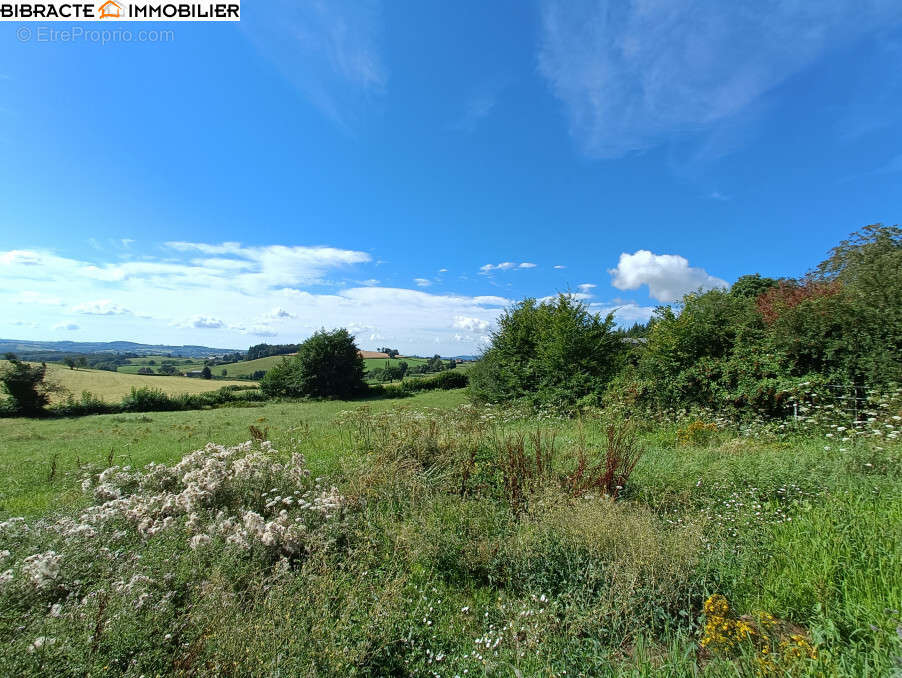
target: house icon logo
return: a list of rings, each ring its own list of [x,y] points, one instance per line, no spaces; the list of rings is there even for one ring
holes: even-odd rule
[[[113,0],[108,0],[102,4],[99,9],[99,19],[112,18],[120,18],[122,8],[118,3]]]

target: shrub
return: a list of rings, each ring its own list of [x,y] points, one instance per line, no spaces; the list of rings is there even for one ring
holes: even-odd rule
[[[609,314],[605,319],[590,313],[585,305],[571,296],[560,294],[556,300],[538,303],[533,299],[527,299],[506,311],[498,320],[498,329],[492,332],[490,345],[470,374],[471,395],[478,401],[494,403],[523,398],[537,404],[572,405],[590,394],[601,395],[607,383],[615,374],[625,347],[613,330],[613,315]]]
[[[605,444],[603,450],[594,463],[590,461],[584,440],[581,440],[577,452],[576,467],[567,477],[566,484],[571,494],[581,496],[591,491],[599,491],[614,498],[623,490],[642,454],[642,449],[638,441],[634,427],[627,421],[609,422],[605,428]]]
[[[9,365],[0,370],[0,382],[12,401],[11,410],[27,416],[35,416],[41,414],[49,402],[50,394],[62,390],[59,386],[46,380],[46,364],[34,365],[19,361],[14,355],[8,355]]]

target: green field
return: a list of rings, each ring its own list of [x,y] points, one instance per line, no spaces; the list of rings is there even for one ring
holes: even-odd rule
[[[47,378],[63,387],[64,391],[52,395],[52,403],[64,402],[69,394],[78,398],[83,391],[89,391],[109,402],[117,402],[130,393],[131,389],[147,386],[161,390],[170,395],[213,391],[228,385],[246,385],[247,382],[180,377],[174,376],[157,376],[130,374],[119,371],[95,370],[78,368],[74,370],[56,363],[47,363]],[[0,361],[1,368],[7,361]]]
[[[262,370],[266,371],[282,361],[287,356],[271,356],[250,361],[245,361],[211,368],[215,377],[219,376],[222,369],[227,369],[228,377],[241,379],[248,378],[256,371]],[[371,370],[377,368],[384,368],[388,362],[391,366],[397,366],[401,360],[406,361],[410,366],[422,364],[428,361],[423,358],[379,359],[364,359],[365,370]]]
[[[129,359],[129,363],[118,367],[118,372],[130,374],[135,374],[144,367],[149,367],[156,373],[164,361],[168,364],[173,364],[179,373],[203,369],[205,362],[201,359],[179,358],[171,358],[164,356],[141,356],[143,357]]]
[[[897,629],[902,622],[902,449],[892,415],[874,424],[888,431],[886,440],[854,439],[839,450],[822,430],[794,431],[775,425],[642,421],[629,439],[645,452],[614,500],[591,488],[602,470],[608,420],[598,411],[578,420],[516,409],[464,407],[466,391],[434,391],[398,400],[265,403],[253,407],[44,420],[0,419],[0,519],[26,518],[0,524],[0,626],[0,675],[456,676],[889,676],[902,649]],[[255,426],[279,451],[218,449],[184,457],[211,440],[229,446],[248,439]],[[95,519],[79,512],[120,493],[130,508]],[[159,469],[135,475],[147,463],[180,461],[184,477]],[[723,595],[730,611],[718,614],[715,594]]]

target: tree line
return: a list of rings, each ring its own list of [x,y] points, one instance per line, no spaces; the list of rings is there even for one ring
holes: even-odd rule
[[[525,400],[536,404],[575,405],[602,405],[615,399],[660,409],[698,405],[775,415],[785,413],[787,394],[800,383],[848,385],[851,389],[886,388],[902,382],[902,229],[875,223],[860,230],[833,248],[826,259],[799,278],[769,278],[754,274],[741,276],[729,290],[700,291],[685,295],[678,307],[660,306],[648,324],[617,331],[612,314],[602,318],[568,294],[543,304],[528,298],[503,313],[491,335],[490,345],[470,374],[470,391],[476,400],[487,402]]]

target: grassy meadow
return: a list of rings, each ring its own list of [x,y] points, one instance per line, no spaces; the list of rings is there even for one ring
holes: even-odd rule
[[[47,363],[47,379],[61,386],[63,390],[52,395],[51,399],[52,403],[64,402],[70,394],[78,397],[84,391],[88,391],[108,402],[117,402],[130,393],[133,388],[149,387],[161,390],[169,395],[214,391],[227,385],[246,385],[247,382],[222,380],[210,380],[172,376],[159,376],[143,375],[79,368],[74,370],[60,364]],[[0,368],[7,362],[0,360]]]
[[[3,450],[0,478],[0,630],[6,640],[0,652],[1,675],[450,676],[887,676],[899,665],[902,598],[902,494],[898,402],[887,404],[860,434],[838,443],[839,429],[755,423],[739,427],[713,417],[639,421],[614,448],[643,450],[633,473],[607,494],[598,491],[614,423],[598,412],[574,419],[507,408],[474,408],[463,391],[429,391],[401,401],[269,402],[255,407],[46,420],[0,419]],[[254,433],[261,441],[239,446]]]

